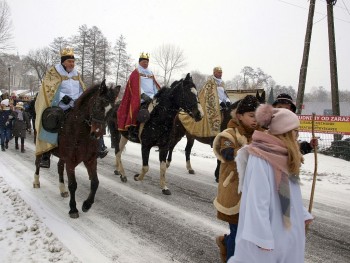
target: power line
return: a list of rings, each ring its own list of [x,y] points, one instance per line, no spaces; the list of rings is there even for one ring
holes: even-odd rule
[[[286,4],[291,5],[295,7],[302,8],[300,9],[309,10],[306,7],[298,5],[282,0],[276,0],[278,1]],[[350,21],[334,17],[334,19],[347,23],[349,23],[350,25]],[[316,13],[323,16],[327,16],[327,14],[319,12],[314,11],[316,12],[314,13]]]
[[[350,13],[344,1],[345,0],[342,0],[343,4],[344,4],[345,8],[349,15],[350,15]]]

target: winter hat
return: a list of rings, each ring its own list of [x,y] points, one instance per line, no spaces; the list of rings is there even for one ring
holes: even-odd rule
[[[236,113],[242,114],[246,112],[254,112],[257,108],[259,106],[259,102],[257,98],[256,97],[251,95],[248,95],[242,99],[239,103],[237,107]]]
[[[15,108],[19,108],[22,109],[25,108],[23,106],[23,102],[17,102]]]
[[[283,94],[279,94],[276,99],[273,103],[272,105],[275,106],[280,103],[283,104],[287,104],[291,105],[291,109],[295,114],[296,110],[296,105],[294,104],[291,96],[285,93],[281,93]]]
[[[9,99],[5,99],[1,101],[1,104],[5,106],[9,106]]]
[[[266,104],[262,104],[256,109],[255,117],[259,125],[269,129],[270,134],[277,135],[287,133],[287,132],[298,128],[300,124],[298,117],[296,114],[289,110],[284,108],[274,108],[270,105]]]

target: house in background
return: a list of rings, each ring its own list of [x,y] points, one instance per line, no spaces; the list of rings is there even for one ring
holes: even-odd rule
[[[317,115],[333,115],[332,108],[332,103],[330,102],[304,102],[301,114],[304,115],[312,115],[313,112]],[[340,116],[350,116],[350,102],[340,102]]]

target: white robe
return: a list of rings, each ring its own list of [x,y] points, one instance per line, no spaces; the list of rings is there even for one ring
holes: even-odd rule
[[[300,185],[289,181],[290,191],[290,211],[291,227],[288,231],[283,224],[281,207],[278,193],[276,187],[274,174],[272,166],[266,161],[255,156],[249,155],[248,164],[246,168],[241,201],[239,221],[236,242],[235,255],[229,259],[228,263],[295,263],[300,263],[304,262],[305,237],[305,220],[313,218],[303,206]],[[273,249],[270,251],[264,251],[258,247]]]

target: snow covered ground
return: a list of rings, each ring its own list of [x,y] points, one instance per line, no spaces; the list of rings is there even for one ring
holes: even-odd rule
[[[125,248],[121,247],[117,250],[118,256],[108,257],[94,246],[92,242],[87,242],[85,235],[75,230],[61,218],[57,217],[44,202],[38,202],[37,197],[33,191],[32,185],[25,183],[19,179],[18,172],[32,176],[34,172],[34,163],[31,167],[22,160],[30,158],[13,150],[9,150],[0,154],[0,262],[113,262],[135,262],[135,258],[130,257],[130,261],[125,254]],[[314,200],[323,204],[334,206],[350,211],[350,162],[318,154],[318,173]],[[212,171],[215,164],[215,158],[209,146],[196,142],[192,152],[192,166],[205,171]],[[304,200],[309,199],[314,171],[314,153],[305,156],[305,163],[302,167],[302,173],[301,177],[303,184],[302,189]],[[139,248],[144,255],[143,259],[138,262],[166,262],[160,254],[158,259],[154,248],[145,246]],[[183,168],[184,164],[183,150],[186,140],[182,140],[175,149],[172,166]],[[57,195],[57,185],[46,185],[49,191]],[[139,151],[138,145],[130,143],[126,147]],[[73,222],[77,225],[89,222],[80,218]],[[123,233],[123,238],[127,238],[127,230],[112,230]],[[157,152],[151,151],[151,158],[157,159]],[[33,151],[35,145],[28,143],[26,147]],[[317,217],[319,212],[317,208],[313,208],[313,214]],[[350,221],[344,222],[350,229]],[[108,221],[100,219],[104,223],[108,225]],[[213,180],[213,174],[207,175]],[[111,150],[109,155],[114,156]],[[89,212],[90,217],[95,216]],[[174,262],[170,258],[168,262]],[[12,142],[9,146],[13,148]],[[109,138],[105,140],[109,143]],[[329,215],[334,217],[338,215]]]

